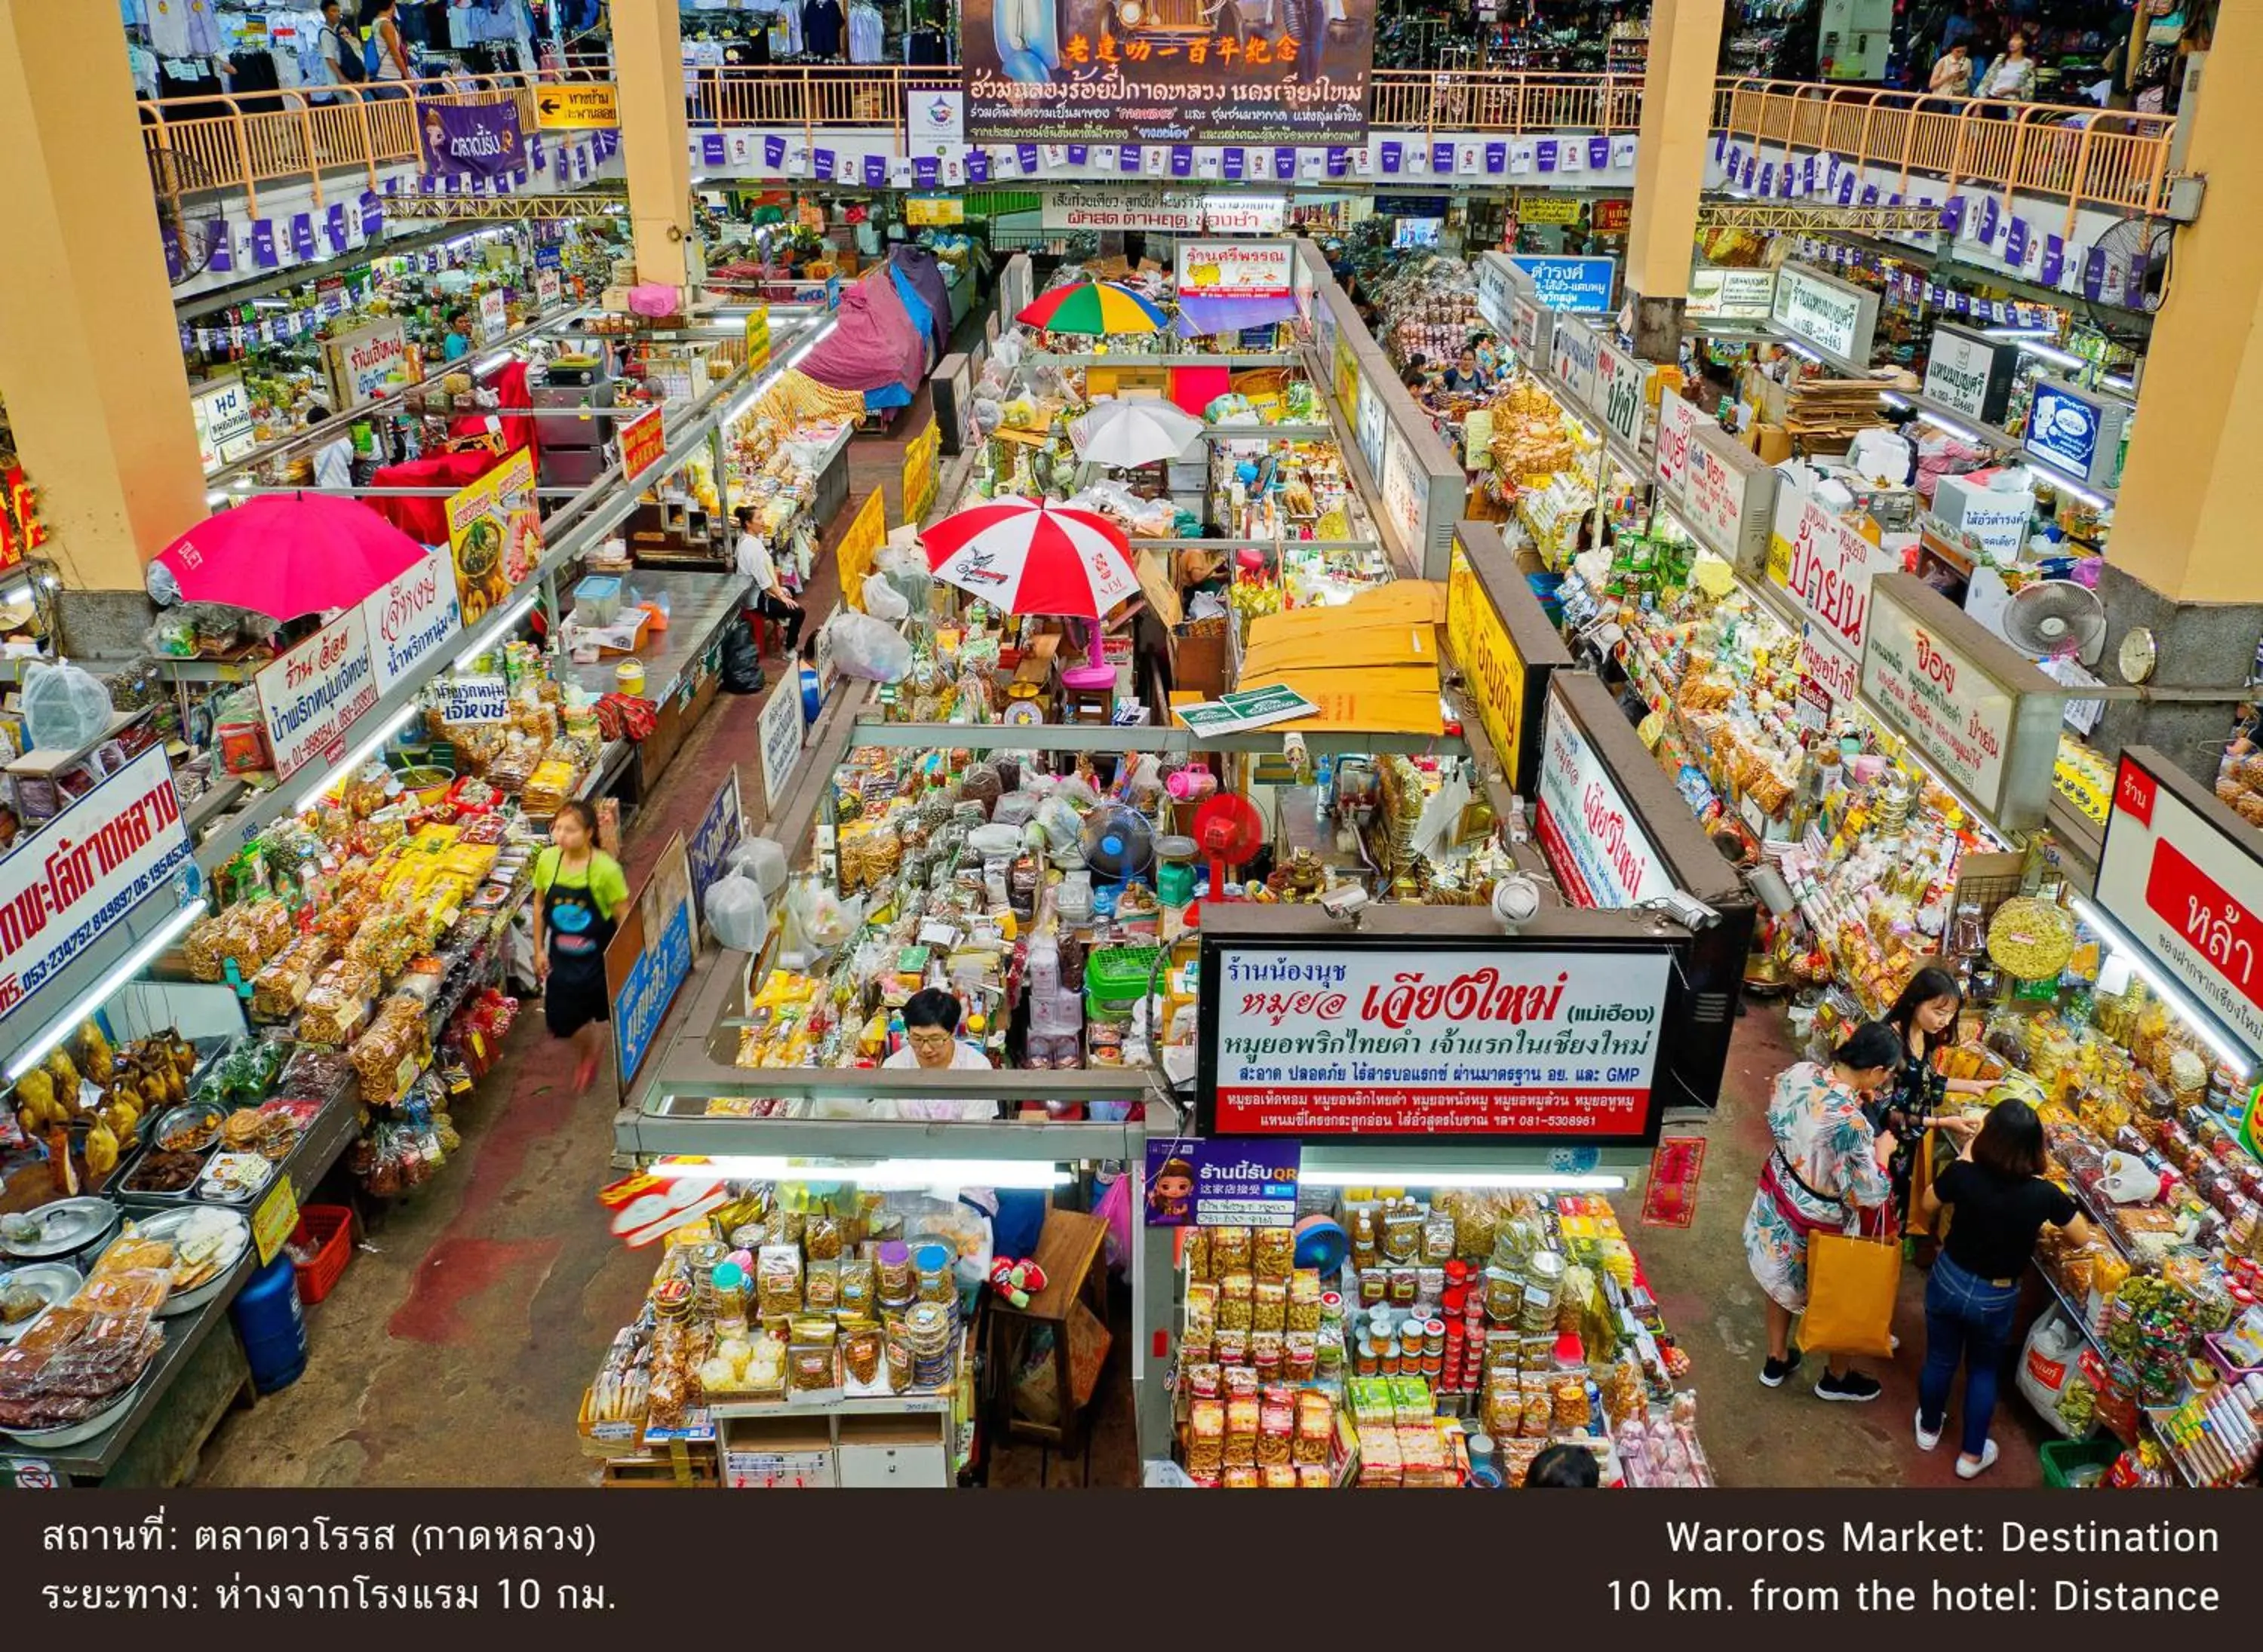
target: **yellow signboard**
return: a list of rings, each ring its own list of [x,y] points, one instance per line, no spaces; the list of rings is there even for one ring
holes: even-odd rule
[[[835,551],[842,600],[855,609],[863,609],[862,587],[872,569],[878,552],[886,542],[886,532],[884,493],[877,486],[869,493],[845,532]]]
[[[548,83],[539,87],[534,95],[539,130],[570,130],[609,128],[618,127],[617,92],[613,83]]]
[[[277,1174],[274,1186],[256,1210],[251,1222],[253,1235],[262,1267],[268,1265],[283,1249],[298,1225],[300,1214],[293,1184],[288,1175]]]
[[[501,606],[542,559],[541,524],[535,503],[536,471],[533,458],[524,448],[517,450],[495,467],[449,496],[445,514],[464,627],[469,629],[492,609]]]
[[[770,322],[768,304],[758,303],[752,306],[745,319],[745,350],[746,366],[755,373],[761,373],[769,364],[772,351]]]
[[[1334,369],[1337,400],[1346,417],[1356,429],[1358,395],[1360,375],[1356,356],[1350,344],[1339,334],[1335,344]]]
[[[934,503],[936,491],[940,433],[938,423],[931,417],[927,428],[907,446],[902,474],[902,498],[905,524],[917,525]]]
[[[1527,226],[1541,225],[1568,226],[1579,222],[1583,202],[1577,197],[1549,192],[1523,192],[1518,199],[1516,214],[1520,224]]]
[[[1527,674],[1524,662],[1484,590],[1459,541],[1454,546],[1448,586],[1447,619],[1448,644],[1502,772],[1514,779],[1519,772],[1519,743],[1522,728]]]
[[[906,199],[906,222],[911,227],[945,227],[961,225],[965,221],[965,204],[963,199],[956,196],[915,197]]]

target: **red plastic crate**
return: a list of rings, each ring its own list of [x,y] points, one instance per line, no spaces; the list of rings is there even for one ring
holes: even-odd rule
[[[312,1247],[315,1257],[311,1263],[293,1263],[298,1291],[302,1304],[310,1305],[322,1301],[336,1285],[352,1255],[352,1213],[349,1207],[315,1204],[301,1207],[292,1243],[302,1249]]]

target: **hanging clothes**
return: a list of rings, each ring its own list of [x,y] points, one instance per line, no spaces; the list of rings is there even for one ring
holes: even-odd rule
[[[829,59],[840,56],[846,17],[840,0],[805,0],[801,11],[801,25],[806,50],[813,55]]]
[[[875,64],[882,62],[885,47],[885,23],[878,8],[868,0],[855,0],[848,12],[848,55],[850,62],[859,64]]]

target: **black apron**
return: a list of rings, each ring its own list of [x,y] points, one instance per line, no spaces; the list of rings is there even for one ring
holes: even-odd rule
[[[601,1002],[605,993],[604,952],[617,928],[616,921],[602,915],[587,880],[590,868],[584,867],[584,883],[575,887],[563,883],[562,855],[552,866],[552,883],[544,896],[544,923],[549,957],[552,989],[596,994]]]

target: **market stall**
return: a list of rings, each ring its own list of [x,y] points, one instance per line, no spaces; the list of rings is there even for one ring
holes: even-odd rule
[[[1559,910],[1504,938],[1489,915],[1368,909],[1351,929],[1310,909],[1232,907],[1205,922],[1201,956],[1200,1103],[1185,1134],[1166,1142],[1151,1128],[1142,1209],[1148,1282],[1141,1341],[1169,1352],[1141,1388],[1142,1450],[1153,1459],[1168,1445],[1188,1482],[1230,1487],[1516,1487],[1551,1444],[1592,1452],[1602,1485],[1708,1485],[1685,1370],[1608,1195],[1633,1186],[1659,1128],[1666,1046],[1679,1005],[1678,940],[1630,941],[1618,925]],[[1539,1027],[1609,1018],[1612,1031],[1594,1037]],[[1582,1074],[1568,1062],[1583,1054],[1613,1063]],[[1472,1030],[1490,1018],[1515,1024],[1490,1039]]]

